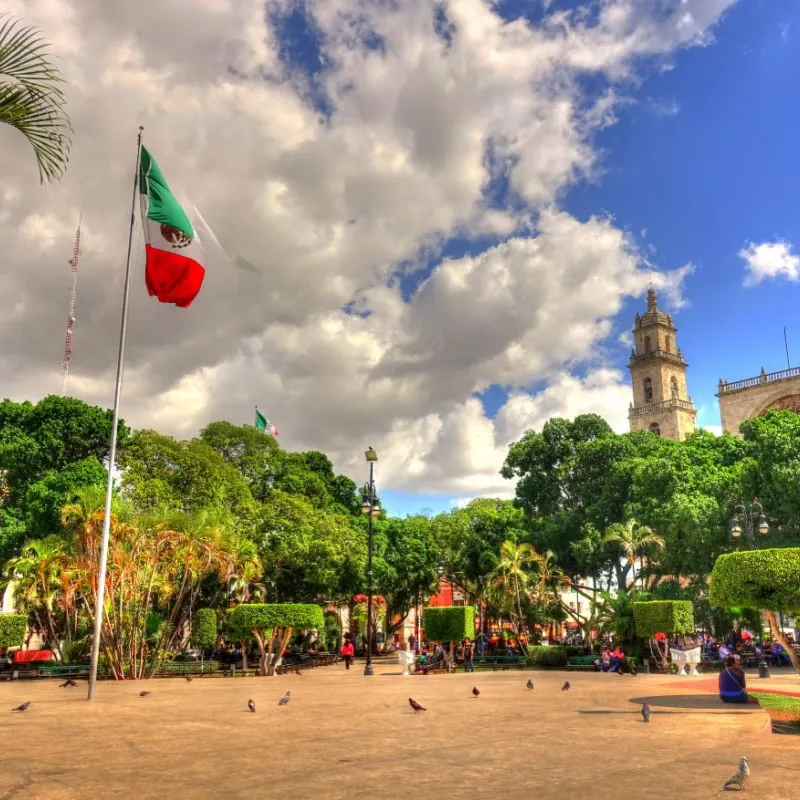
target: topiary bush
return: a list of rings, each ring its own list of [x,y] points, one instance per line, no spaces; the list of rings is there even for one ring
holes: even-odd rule
[[[451,607],[425,607],[424,612],[424,633],[425,641],[440,642],[461,641],[466,638],[472,639],[475,635],[474,618],[474,608],[470,606],[453,606]]]
[[[769,621],[772,632],[786,651],[796,671],[800,672],[800,660],[785,639],[776,618],[775,611],[786,612],[795,615],[800,611],[800,548],[782,548],[728,553],[718,557],[711,574],[709,601],[714,606],[725,608],[742,607],[764,611]]]
[[[474,606],[430,607],[425,607],[423,616],[425,641],[441,642],[450,642],[452,646],[445,653],[445,658],[448,670],[452,671],[454,667],[454,648],[451,643],[461,641],[466,638],[473,639],[475,634],[474,613]]]
[[[205,608],[201,608],[196,611],[192,619],[191,632],[191,640],[193,644],[201,650],[208,649],[212,649],[216,644],[218,636],[217,619],[217,615],[215,609]]]
[[[668,636],[672,634],[684,634],[691,633],[695,630],[693,606],[692,601],[680,600],[661,600],[646,602],[634,602],[633,607],[634,621],[637,635],[644,638],[652,638],[656,633],[661,632]]]
[[[0,647],[21,647],[24,643],[25,637],[27,630],[27,617],[24,615],[8,614],[0,613]]]
[[[579,646],[529,646],[526,650],[526,665],[530,666],[554,668],[565,668],[572,657],[587,654],[587,648]]]
[[[282,654],[288,643],[294,629],[302,630],[321,629],[324,625],[322,610],[319,606],[310,604],[241,604],[231,611],[228,618],[229,629],[238,641],[244,641],[243,637],[249,632],[249,637],[255,638],[261,652],[260,671],[261,675],[273,675]]]

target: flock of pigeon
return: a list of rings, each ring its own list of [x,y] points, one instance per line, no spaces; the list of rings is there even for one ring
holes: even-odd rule
[[[741,791],[747,788],[745,784],[751,772],[746,755],[742,756],[739,761],[738,769],[730,779],[724,784],[723,789],[737,788]],[[643,723],[650,724],[651,712],[650,705],[646,702],[642,705],[641,712]],[[414,713],[425,712],[426,708],[412,698],[409,698],[409,703]],[[278,706],[286,706],[291,700],[291,692],[287,691],[278,701]],[[28,701],[12,709],[12,712],[23,713],[30,707],[32,702]],[[78,685],[74,679],[69,679],[60,684],[60,688],[74,687]],[[256,713],[256,705],[254,699],[249,699],[247,704],[250,713]],[[528,678],[526,685],[527,691],[533,691],[535,687],[533,679]],[[565,681],[561,688],[561,692],[568,692],[571,687],[570,681]],[[472,693],[473,697],[477,699],[480,695],[480,691],[477,686],[473,686]],[[143,690],[139,692],[139,697],[146,697],[150,695],[150,691]],[[187,683],[192,681],[191,677],[186,676]]]

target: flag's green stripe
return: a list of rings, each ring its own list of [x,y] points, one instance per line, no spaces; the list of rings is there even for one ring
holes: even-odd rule
[[[156,162],[145,148],[142,148],[140,170],[140,192],[148,195],[148,219],[158,223],[167,225],[194,239],[195,233],[187,215],[172,194],[166,181]]]
[[[265,431],[267,424],[267,418],[257,410],[256,411],[255,427],[260,430]]]

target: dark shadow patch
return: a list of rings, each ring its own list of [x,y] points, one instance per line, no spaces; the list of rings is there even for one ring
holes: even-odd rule
[[[701,695],[681,695],[649,696],[630,698],[629,702],[640,706],[646,702],[651,706],[683,709],[725,711],[729,713],[749,713],[760,709],[759,703],[737,704],[724,704],[717,695],[703,694]]]

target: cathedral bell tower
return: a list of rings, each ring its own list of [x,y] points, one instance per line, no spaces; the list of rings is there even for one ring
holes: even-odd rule
[[[650,289],[647,294],[647,310],[644,315],[637,314],[633,331],[635,344],[629,363],[633,387],[633,401],[629,410],[630,431],[646,430],[669,439],[681,440],[695,430],[696,413],[692,401],[687,392],[686,375],[687,365],[676,342],[676,331],[671,316],[658,309],[655,291]]]

